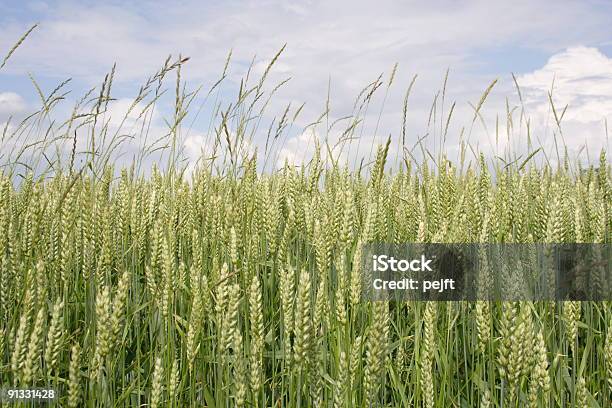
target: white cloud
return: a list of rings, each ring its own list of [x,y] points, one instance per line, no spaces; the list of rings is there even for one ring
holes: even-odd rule
[[[319,126],[309,128],[295,136],[288,138],[282,145],[271,151],[275,160],[275,167],[280,168],[284,167],[285,163],[296,166],[306,164],[314,157],[317,147],[319,148],[320,159],[329,165],[332,161],[341,165],[359,165],[350,161],[355,159],[355,157],[368,158],[371,149],[375,153],[374,145],[383,144],[387,141],[384,137],[371,135],[361,136],[367,141],[364,143],[359,143],[356,139],[349,143],[346,139],[346,135],[343,135],[343,131],[338,129],[330,131],[327,135],[323,135],[324,127]],[[389,154],[394,154],[394,149],[391,148]]]
[[[144,118],[143,111],[146,107],[146,103],[140,102],[134,104],[134,100],[130,98],[121,98],[109,102],[105,115],[109,120],[109,125],[116,127],[120,126],[124,129],[132,129],[143,122]],[[153,115],[150,119],[153,124],[158,124],[159,119],[159,113],[152,109]],[[150,106],[147,112],[151,111]],[[147,120],[149,120],[149,116],[147,114]]]
[[[321,152],[325,157],[327,152],[321,144],[322,138],[320,134],[314,129],[309,129],[294,137],[289,138],[284,145],[275,151],[276,157],[276,168],[282,168],[287,163],[291,165],[298,165],[305,164],[314,155],[317,144],[323,149]]]
[[[0,118],[1,118],[21,113],[26,109],[27,105],[24,99],[19,94],[12,92],[0,92]]]
[[[186,156],[193,162],[199,159],[204,159],[202,160],[210,159],[213,155],[215,153],[213,149],[214,146],[212,140],[211,142],[211,137],[208,137],[204,134],[191,134],[184,139],[183,145]]]
[[[216,143],[216,136],[213,132],[209,133],[189,132],[191,133],[181,136],[183,149],[181,153],[183,158],[187,160],[187,173],[190,174],[197,166],[208,165],[212,160],[217,165],[221,165],[224,161],[228,163],[230,159],[225,139]],[[251,158],[255,152],[257,146],[248,140],[244,139],[239,144],[237,154],[239,158]],[[236,133],[230,129],[230,140],[234,141],[236,137]]]
[[[556,128],[547,93],[552,92],[552,98],[559,117],[563,110],[567,106],[562,122],[562,128],[568,147],[577,150],[586,142],[590,148],[598,150],[606,146],[604,123],[606,119],[612,123],[612,59],[607,57],[595,48],[579,46],[569,48],[552,56],[543,67],[533,72],[522,75],[517,78],[523,92],[527,106],[540,130],[547,125]]]

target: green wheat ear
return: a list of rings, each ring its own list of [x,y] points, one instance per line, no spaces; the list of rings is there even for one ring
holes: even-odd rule
[[[69,367],[69,374],[68,397],[68,406],[71,408],[76,408],[79,404],[82,394],[80,385],[81,381],[80,362],[81,355],[81,351],[80,347],[77,342],[71,349],[71,355]]]

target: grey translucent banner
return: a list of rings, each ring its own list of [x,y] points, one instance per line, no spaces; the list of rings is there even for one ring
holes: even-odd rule
[[[362,247],[362,299],[367,300],[426,300],[436,301],[481,300],[502,301],[589,300],[593,301],[612,300],[612,289],[609,244],[403,244],[371,243]]]

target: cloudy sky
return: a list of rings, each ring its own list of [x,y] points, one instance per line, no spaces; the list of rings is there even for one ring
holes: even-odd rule
[[[72,77],[70,99],[99,84],[116,61],[117,67],[114,109],[120,111],[142,83],[171,54],[191,57],[182,73],[189,87],[210,87],[219,76],[229,49],[234,51],[228,84],[219,97],[231,100],[234,87],[254,58],[255,73],[261,73],[272,56],[286,43],[286,49],[272,72],[272,79],[292,78],[278,93],[267,112],[268,119],[281,114],[286,103],[306,104],[294,129],[289,132],[273,158],[278,162],[304,160],[312,150],[312,138],[324,138],[321,131],[302,132],[303,126],[315,120],[324,109],[329,90],[332,119],[349,115],[358,92],[382,74],[386,82],[395,63],[399,63],[395,79],[383,107],[384,85],[379,91],[364,119],[360,144],[361,154],[366,156],[372,143],[381,142],[391,133],[396,151],[401,130],[404,95],[414,75],[419,74],[408,102],[407,137],[412,144],[421,137],[432,151],[439,147],[439,136],[445,120],[438,118],[439,125],[427,127],[433,99],[441,88],[448,68],[449,72],[444,107],[439,99],[435,112],[448,114],[452,102],[456,103],[444,150],[456,154],[462,126],[469,130],[474,108],[487,86],[498,78],[468,141],[489,155],[503,155],[504,149],[524,150],[526,130],[519,124],[520,101],[510,74],[514,73],[519,84],[534,143],[550,150],[559,131],[550,112],[549,91],[559,114],[568,106],[563,116],[561,137],[571,154],[597,155],[600,148],[609,146],[604,120],[612,121],[612,3],[606,1],[380,1],[376,2],[332,1],[184,1],[170,2],[140,1],[114,1],[0,2],[0,54],[4,54],[32,23],[40,24],[0,73],[0,123],[36,109],[39,99],[27,73],[33,75],[46,93],[62,81]],[[206,149],[207,113],[211,110],[205,106],[183,141],[190,156]],[[171,113],[160,108],[153,126],[164,127],[163,117]],[[507,138],[507,105],[513,116],[514,129]],[[495,140],[496,126],[503,138]]]

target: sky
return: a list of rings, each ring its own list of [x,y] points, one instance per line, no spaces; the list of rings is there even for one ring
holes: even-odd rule
[[[407,137],[411,145],[421,138],[431,151],[440,150],[439,136],[447,120],[440,117],[436,126],[427,126],[434,97],[441,90],[448,70],[444,107],[438,98],[436,113],[447,115],[453,102],[455,106],[443,150],[450,155],[458,154],[462,128],[470,130],[469,142],[493,158],[511,150],[526,157],[526,128],[518,123],[521,106],[529,120],[531,138],[550,151],[559,135],[571,154],[586,160],[586,152],[595,158],[602,147],[609,149],[605,123],[612,118],[612,1],[385,1],[371,2],[349,1],[178,1],[173,3],[150,1],[4,1],[0,2],[0,54],[5,54],[29,27],[38,22],[38,26],[0,71],[0,125],[10,117],[23,117],[40,106],[39,97],[28,75],[32,75],[45,93],[49,92],[65,79],[72,78],[63,114],[70,113],[71,103],[87,90],[100,84],[115,62],[117,66],[111,108],[118,115],[128,107],[140,84],[160,66],[169,54],[190,57],[181,74],[190,88],[209,87],[218,79],[230,49],[233,57],[227,82],[217,96],[231,101],[241,78],[253,60],[255,74],[261,74],[274,54],[286,43],[286,48],[269,75],[272,83],[288,77],[292,79],[277,92],[266,113],[268,121],[280,115],[289,102],[294,107],[306,103],[299,119],[276,151],[273,165],[307,160],[313,151],[314,139],[324,140],[324,130],[303,129],[323,112],[329,94],[332,119],[349,115],[359,92],[381,74],[386,82],[396,62],[395,82],[386,95],[382,86],[365,116],[356,155],[368,156],[372,146],[392,136],[391,152],[397,153],[403,117],[403,99],[414,74],[418,75],[409,98],[407,114]],[[211,101],[198,98],[193,106],[202,109],[181,141],[189,158],[207,150]],[[475,108],[485,89],[497,79],[475,125],[471,126]],[[161,106],[153,119],[153,126],[163,133],[164,117],[171,116],[172,106]],[[560,133],[551,110],[551,98],[559,116],[563,110]],[[507,133],[508,111],[512,112],[513,131]],[[514,73],[521,90],[522,103],[511,78]],[[260,150],[265,135],[258,135],[253,143]],[[504,137],[494,137],[498,128]]]

